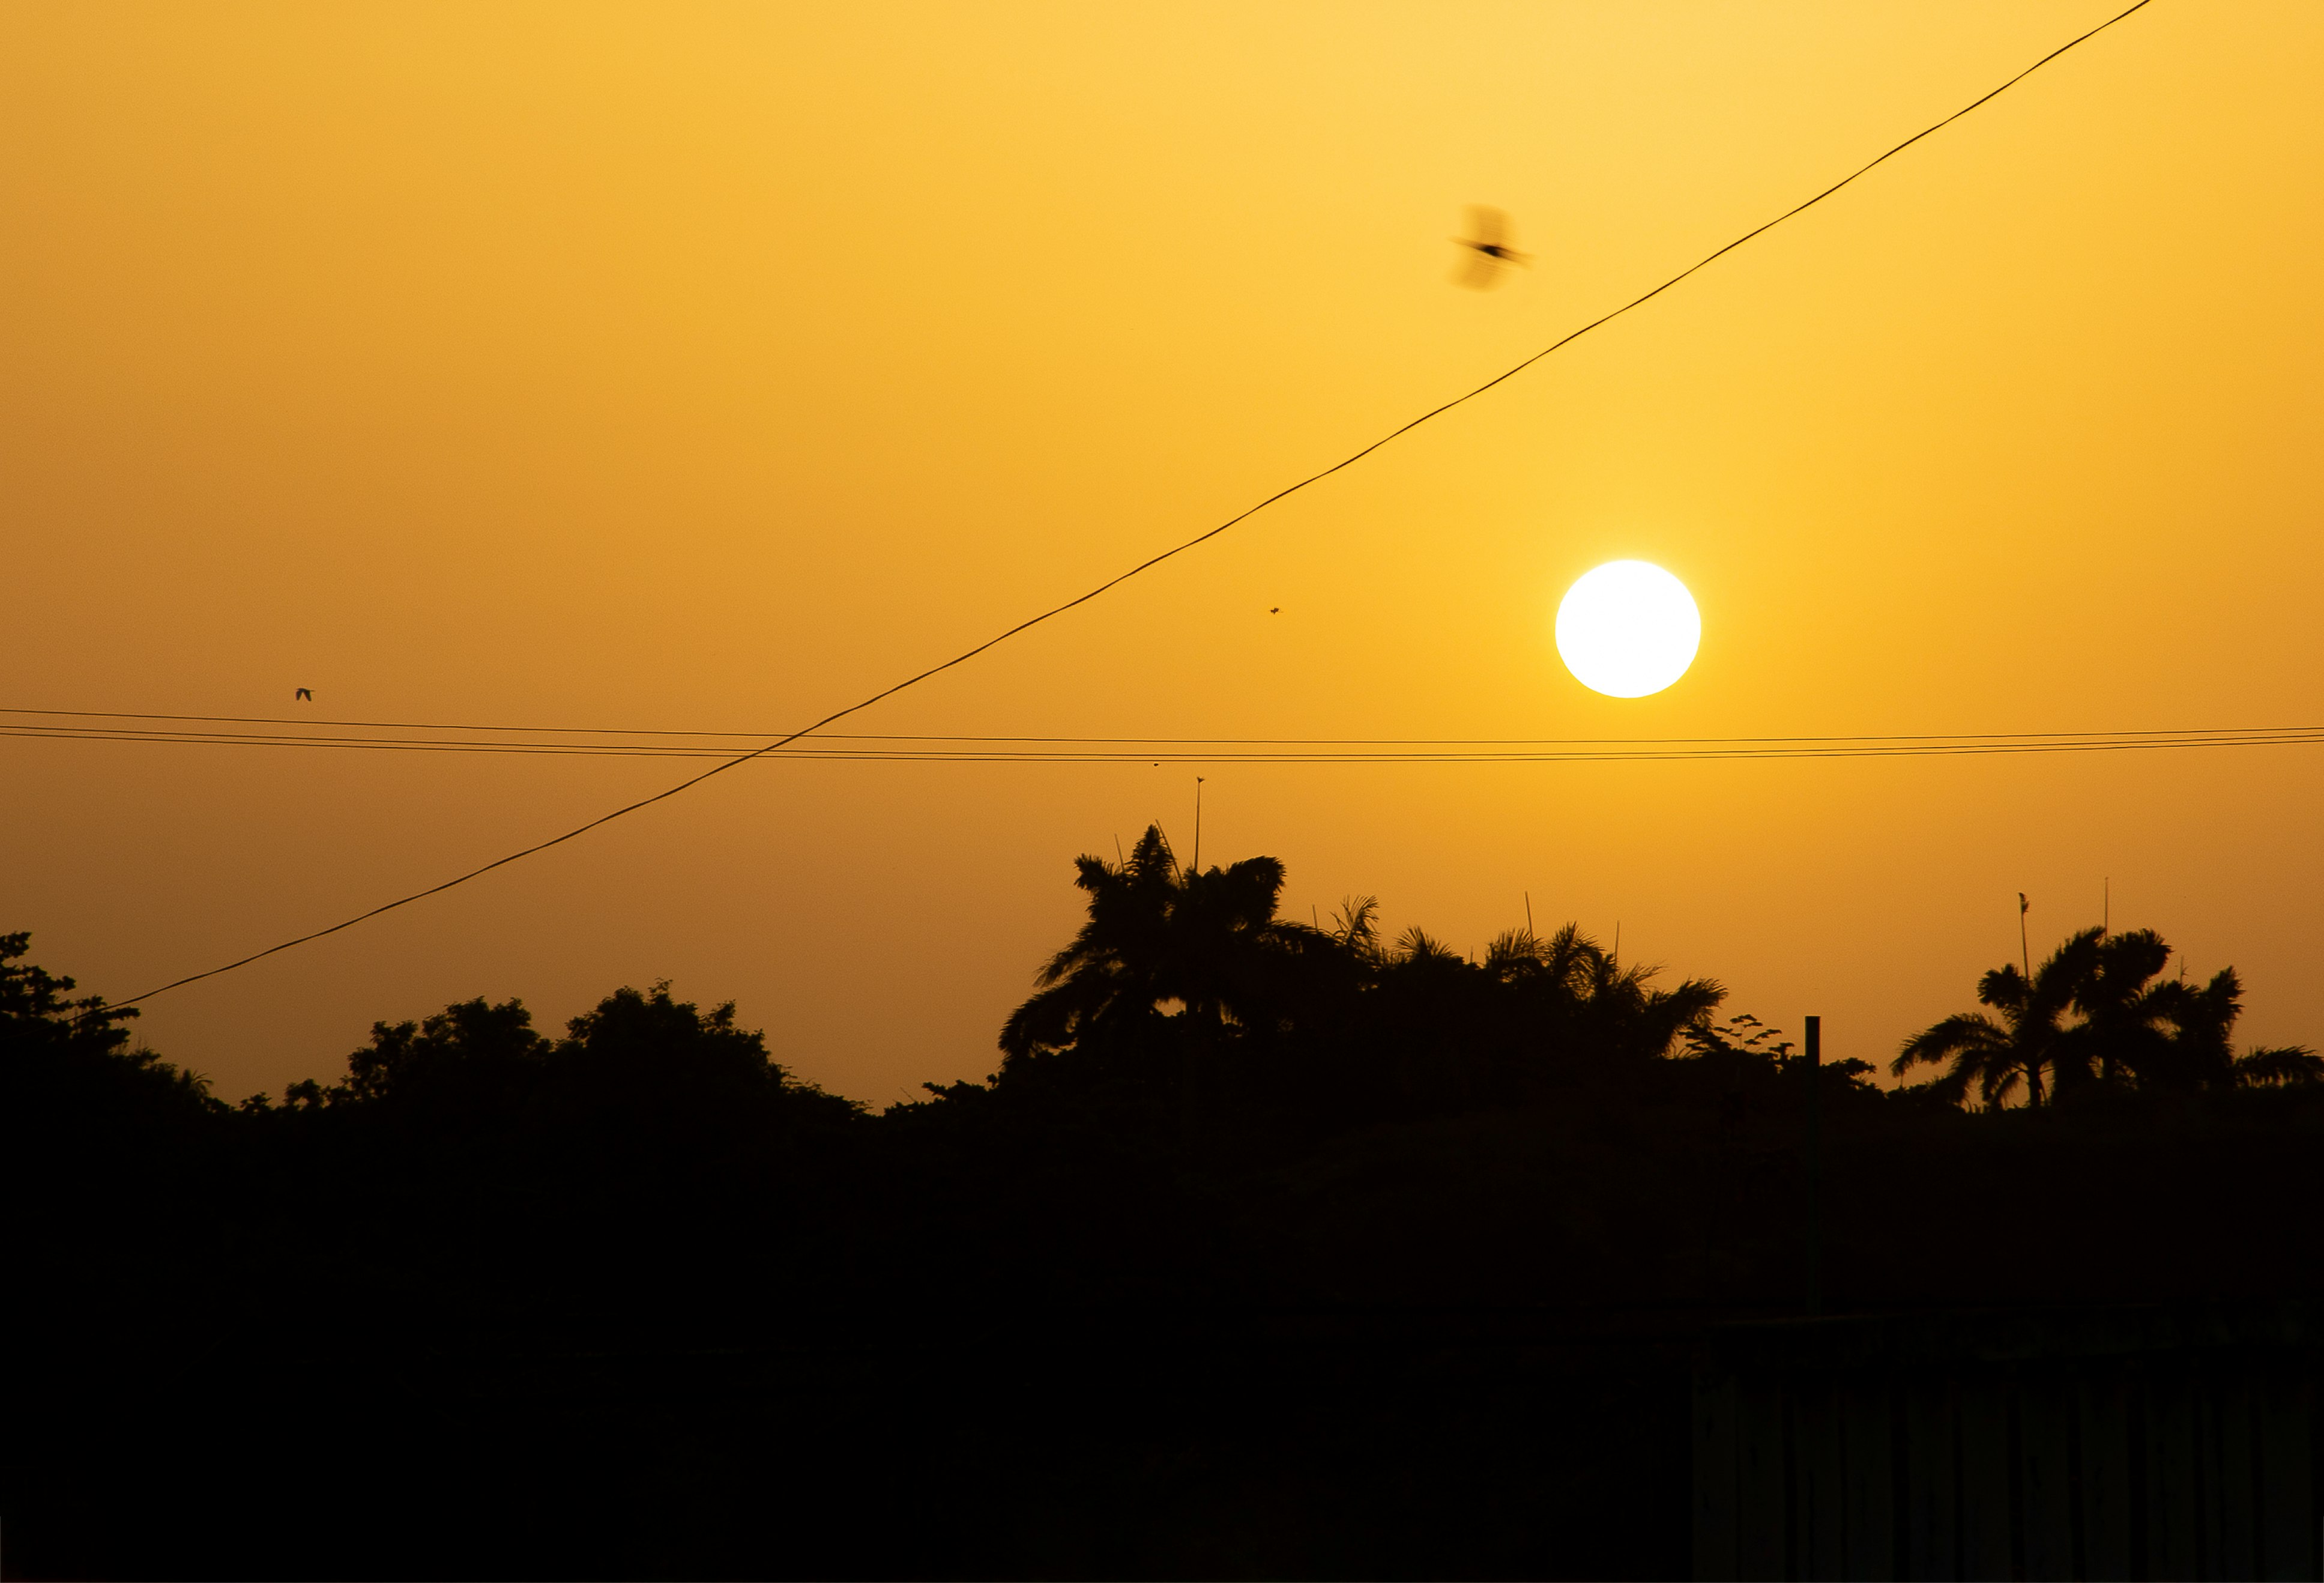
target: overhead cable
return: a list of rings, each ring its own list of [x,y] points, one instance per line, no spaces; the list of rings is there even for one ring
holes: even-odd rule
[[[2056,732],[1597,738],[1370,738],[893,734],[826,734],[757,756],[790,762],[1125,764],[1470,764],[1928,756],[2075,753],[2324,744],[2324,726]],[[740,733],[615,730],[502,727],[403,725],[396,735],[348,735],[345,731],[254,732],[204,730],[193,725],[145,726],[106,723],[152,716],[97,717],[87,710],[61,726],[23,720],[34,711],[0,709],[0,736],[34,740],[315,750],[639,758],[726,759],[733,751],[715,739]],[[488,738],[411,733],[503,733]],[[253,725],[233,717],[169,717]]]

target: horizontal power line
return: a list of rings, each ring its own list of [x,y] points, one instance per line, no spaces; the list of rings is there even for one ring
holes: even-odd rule
[[[2124,731],[1635,738],[1335,738],[840,735],[807,738],[759,756],[797,762],[1125,764],[1466,764],[1838,758],[2080,753],[2324,745],[2324,726]],[[64,727],[0,721],[0,736],[49,741],[97,741],[143,745],[633,758],[724,759],[732,749],[698,743],[497,739],[191,731],[184,728],[105,727],[83,721]]]
[[[951,657],[916,671],[778,739],[731,757],[649,796],[626,803],[568,829],[436,884],[212,968],[189,974],[88,1014],[95,1016],[227,972],[348,929],[392,911],[443,893],[586,834],[600,826],[684,793],[706,781],[758,757],[766,756],[945,672],[969,663],[995,647],[1106,595],[1117,587],[1220,537],[1259,513],[1357,464],[1405,435],[1493,390],[1580,338],[1652,301],[1737,249],[1823,202],[1905,150],[1987,104],[2039,69],[2146,6],[2153,0],[2135,0],[2128,7],[2061,45],[1968,104],[1900,142],[1816,193],[1738,236],[1636,297],[1581,326],[1480,384],[1426,411],[1332,463],[1296,480],[1227,519]]]
[[[820,743],[1110,745],[1130,747],[1414,747],[1422,748],[1811,745],[2128,741],[2144,738],[2303,736],[2324,730],[2319,726],[2171,727],[2090,731],[2053,730],[1988,733],[1789,734],[1766,736],[1619,737],[1374,737],[899,733],[803,732],[798,738]],[[459,722],[369,721],[0,707],[0,717],[21,717],[17,721],[0,720],[0,734],[75,737],[242,742],[262,745],[333,745],[364,742],[438,742],[435,737],[352,738],[325,734],[323,727],[438,733],[479,731],[549,737],[670,737],[764,741],[772,732],[657,727],[551,727]],[[95,724],[53,727],[38,724],[33,717],[93,722],[154,720],[216,724],[300,726],[306,729],[287,733],[208,733]],[[574,743],[575,751],[598,751],[595,744]],[[681,745],[655,751],[692,752],[697,749]],[[604,745],[604,751],[625,750],[617,743]]]

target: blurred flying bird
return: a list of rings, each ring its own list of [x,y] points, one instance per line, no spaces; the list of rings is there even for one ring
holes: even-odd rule
[[[1467,250],[1454,276],[1455,282],[1476,290],[1489,290],[1499,284],[1508,266],[1529,264],[1529,256],[1515,250],[1507,215],[1498,209],[1482,206],[1468,207],[1468,236],[1454,238],[1456,245]]]
[[[308,688],[300,687],[296,690],[294,701],[312,701],[311,690]]]

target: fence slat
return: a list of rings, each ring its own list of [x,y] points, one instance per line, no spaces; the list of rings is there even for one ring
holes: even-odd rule
[[[2020,1383],[2020,1482],[2024,1578],[2043,1583],[2068,1583],[2076,1576],[2072,1541],[2073,1516],[2070,1457],[2070,1397],[2067,1382],[2053,1376],[2029,1376]]]
[[[1712,1376],[1698,1371],[1693,1383],[1693,1546],[1692,1576],[1702,1583],[1727,1583],[1738,1578],[1738,1512],[1737,1384],[1732,1375]]]
[[[2084,1550],[2082,1576],[2095,1579],[2121,1579],[2132,1577],[2132,1473],[2126,1384],[2116,1369],[2083,1378],[2079,1388],[2080,1469],[2080,1492]]]
[[[1960,1485],[1961,1526],[1960,1576],[1972,1578],[2007,1578],[2015,1573],[2009,1556],[2009,1399],[2006,1387],[1997,1376],[1972,1376],[1960,1382]]]
[[[2147,1576],[2157,1578],[2192,1578],[2204,1576],[2198,1537],[2197,1468],[2195,1422],[2188,1382],[2176,1369],[2158,1370],[2146,1380],[2144,1391],[2146,1458]]]
[[[2317,1505],[2315,1386],[2311,1375],[2282,1364],[2262,1375],[2256,1394],[2262,1479],[2260,1555],[2254,1573],[2267,1580],[2315,1579],[2324,1573],[2324,1513]]]
[[[1894,1489],[1890,1399],[1884,1382],[1859,1378],[1849,1381],[1840,1392],[1844,1533],[1843,1576],[1869,1583],[1889,1583],[1895,1574]]]
[[[1904,1393],[1905,1431],[1905,1577],[1926,1583],[1960,1578],[1955,1476],[1957,1450],[1951,1381],[1941,1376],[1925,1375],[1909,1382]]]
[[[2257,1576],[2256,1522],[2252,1393],[2248,1375],[2240,1367],[2214,1382],[2211,1391],[2216,1474],[2209,1484],[2216,1492],[2212,1503],[2218,1514],[2218,1543],[2211,1558],[2212,1576],[2231,1578],[2251,1578]]]
[[[1737,1383],[1737,1576],[1749,1583],[1772,1583],[1788,1577],[1786,1532],[1789,1502],[1785,1478],[1784,1400],[1775,1384],[1765,1378],[1745,1378]]]
[[[1797,1576],[1809,1579],[1844,1579],[1849,1576],[1845,1543],[1844,1460],[1839,1414],[1838,1393],[1829,1378],[1811,1375],[1794,1380],[1794,1489],[1800,1544]]]

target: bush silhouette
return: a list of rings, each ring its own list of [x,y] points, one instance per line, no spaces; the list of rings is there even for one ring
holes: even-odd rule
[[[119,1024],[137,1015],[135,1008],[109,1010],[98,997],[69,998],[77,983],[22,961],[30,951],[30,933],[0,934],[0,1080],[6,1084],[0,1099],[12,1126],[32,1134],[60,1126],[82,1127],[97,1122],[191,1120],[220,1107],[209,1096],[208,1079],[180,1069],[143,1048],[132,1047],[130,1031]]]

